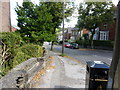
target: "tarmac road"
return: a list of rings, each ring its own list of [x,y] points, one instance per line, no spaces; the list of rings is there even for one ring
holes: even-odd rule
[[[110,65],[112,60],[112,56],[113,52],[111,51],[106,50],[102,50],[92,49],[94,50],[90,49],[82,49],[84,48],[76,49],[64,48],[65,55],[66,54],[69,56],[74,58],[75,59],[79,60],[82,64],[86,64],[86,61],[92,60],[93,61],[101,61],[106,63]],[[62,48],[62,46],[58,45],[54,45],[54,50],[52,51],[61,52]],[[50,45],[46,43],[47,44],[45,44],[48,49],[50,49],[50,46],[52,45]]]

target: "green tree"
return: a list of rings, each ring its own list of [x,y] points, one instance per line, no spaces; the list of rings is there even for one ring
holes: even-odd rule
[[[49,12],[49,9],[44,5],[35,5],[31,2],[23,2],[22,6],[17,5],[16,9],[15,10],[18,16],[18,27],[20,27],[19,33],[20,31],[21,35],[25,41],[29,42],[33,42],[35,43],[40,42],[42,43],[47,40],[47,37],[50,38],[49,36],[53,37],[52,32],[51,34],[52,28],[52,16]]]
[[[100,26],[102,25],[100,24],[109,24],[114,21],[113,20],[115,14],[114,14],[115,12],[115,8],[112,2],[87,2],[85,3],[81,3],[79,7],[79,11],[78,9],[79,14],[78,21],[76,26],[80,28],[81,29],[85,28],[91,31],[92,34],[90,39],[92,48],[93,48],[93,37],[95,33],[95,29],[99,27]]]
[[[63,2],[42,2],[41,5],[46,5],[47,7],[48,9],[49,7],[49,12],[52,16],[53,17],[52,19],[53,27],[52,25],[53,29],[52,34],[56,34],[56,29],[61,25],[63,18],[62,11],[63,13]],[[68,17],[72,15],[72,11],[74,10],[74,3],[65,3],[64,7],[65,5],[65,11],[64,9],[65,13],[65,19],[67,19],[69,21],[67,18]],[[53,50],[53,48],[54,40],[52,40],[51,50]]]
[[[24,39],[25,40],[29,42],[39,42],[39,40],[42,44],[44,41],[52,41],[52,47],[54,42],[55,38],[56,39],[55,35],[56,37],[56,28],[57,28],[61,25],[63,17],[62,18],[63,3],[61,2],[40,2],[39,5],[35,5],[31,2],[23,2],[22,6],[17,5],[17,6],[15,10],[17,13],[18,17],[17,21],[18,19],[18,26],[19,26],[21,30],[20,29],[21,34]],[[71,14],[72,10],[74,9],[69,6],[73,4],[67,3],[65,5],[66,9],[65,7],[65,18],[66,18],[72,14],[72,12]]]

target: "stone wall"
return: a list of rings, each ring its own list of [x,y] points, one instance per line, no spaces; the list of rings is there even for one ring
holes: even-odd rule
[[[18,65],[14,68],[5,76],[1,79],[0,80],[0,87],[1,85],[0,89],[5,88],[27,88],[31,87],[30,84],[30,83],[32,79],[37,73],[38,71],[45,67],[50,55],[48,51],[45,51],[44,57],[35,58],[31,58],[24,62]]]

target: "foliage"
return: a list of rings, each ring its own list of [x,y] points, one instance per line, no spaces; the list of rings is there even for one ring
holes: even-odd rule
[[[112,23],[114,18],[115,12],[115,7],[112,2],[87,2],[83,4],[83,3],[80,4],[78,12],[79,12],[78,22],[77,23],[77,27],[79,27],[81,29],[85,28],[91,31],[92,35],[91,36],[91,41],[93,41],[93,37],[95,33],[95,30],[98,26],[99,28],[101,24],[107,24]],[[92,45],[92,42],[91,43]]]
[[[32,44],[26,44],[16,50],[16,54],[13,60],[13,66],[14,66],[32,57],[42,57],[43,53],[42,47],[38,45]]]
[[[0,72],[0,75],[4,76],[4,75],[8,73],[8,71],[15,67],[17,65],[28,59],[32,57],[42,57],[43,53],[42,47],[38,45],[32,44],[26,44],[20,47],[15,50],[15,54],[13,58],[14,59],[8,60],[10,61],[5,61],[5,62],[2,66],[2,72]]]
[[[41,57],[43,53],[42,52],[42,47],[38,45],[32,44],[26,44],[16,50],[16,52],[21,52],[25,53],[25,54],[30,56],[33,57]]]
[[[60,56],[61,56],[63,57],[68,55],[64,54],[60,54]]]
[[[89,44],[90,46],[90,41],[88,37],[88,34],[82,34],[84,35],[77,40],[76,39],[76,43],[78,43],[80,45],[84,46],[86,49]]]
[[[13,32],[4,32],[0,33],[0,38],[2,39],[1,42],[1,46],[0,44],[1,48],[1,52],[0,55],[1,57],[0,62],[1,68],[0,66],[1,72],[0,73],[0,77],[6,74],[12,67],[12,59],[14,58],[15,54],[15,50],[21,46],[23,42],[22,43],[22,38],[21,38],[19,33]]]
[[[107,40],[93,40],[95,46],[102,46],[109,47],[113,47],[114,45],[114,41],[109,40],[105,41]]]
[[[1,58],[0,63],[1,64],[0,71],[0,77],[3,76],[9,72],[9,70],[10,70],[17,65],[26,60],[32,57],[41,57],[43,55],[43,51],[41,46],[33,44],[26,44],[23,42],[21,36],[20,38],[20,33],[16,32],[2,32],[4,33],[0,33],[0,38],[2,38],[1,43],[1,45],[0,45],[2,49],[1,53],[0,54]]]
[[[14,57],[15,53],[14,50],[19,47],[21,46],[22,42],[22,40],[19,33],[11,32],[2,32],[4,33],[0,33],[0,38],[2,38],[1,42],[2,44],[1,48],[2,46],[2,53],[0,54],[2,58],[0,61],[1,66],[4,62],[9,60]]]
[[[42,2],[41,5],[46,5],[49,9],[49,13],[52,15],[53,19],[52,17],[53,29],[52,34],[55,34],[56,33],[56,29],[61,25],[63,18],[63,13],[62,15],[63,9],[63,3],[61,2]],[[72,13],[73,9],[75,8],[70,6],[74,4],[72,3],[65,3],[64,5],[65,9],[64,7],[65,15],[66,20],[67,18],[68,17],[72,15]],[[52,40],[51,51],[53,47],[54,40]]]
[[[102,24],[105,23],[109,23],[113,21],[115,10],[114,5],[110,2],[87,2],[84,4],[81,3],[78,11],[79,11],[78,23],[78,27],[80,28],[84,28],[88,29],[92,31],[92,29],[94,29],[98,27]]]
[[[48,40],[47,39],[48,33],[51,37],[53,36],[51,32],[53,28],[51,27],[53,27],[52,20],[52,15],[50,15],[49,10],[45,5],[39,5],[41,6],[35,5],[31,2],[23,2],[22,6],[17,5],[16,9],[15,10],[17,13],[18,17],[17,21],[18,19],[18,26],[19,26],[21,30],[19,30],[21,34],[21,35],[26,42],[35,42],[35,43],[39,41],[41,41],[42,44],[43,42]]]

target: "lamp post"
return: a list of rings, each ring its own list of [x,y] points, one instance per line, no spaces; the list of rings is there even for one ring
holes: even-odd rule
[[[62,41],[62,54],[64,54],[64,0],[63,3],[63,12],[62,10],[63,18],[63,25],[62,36],[63,34]]]

